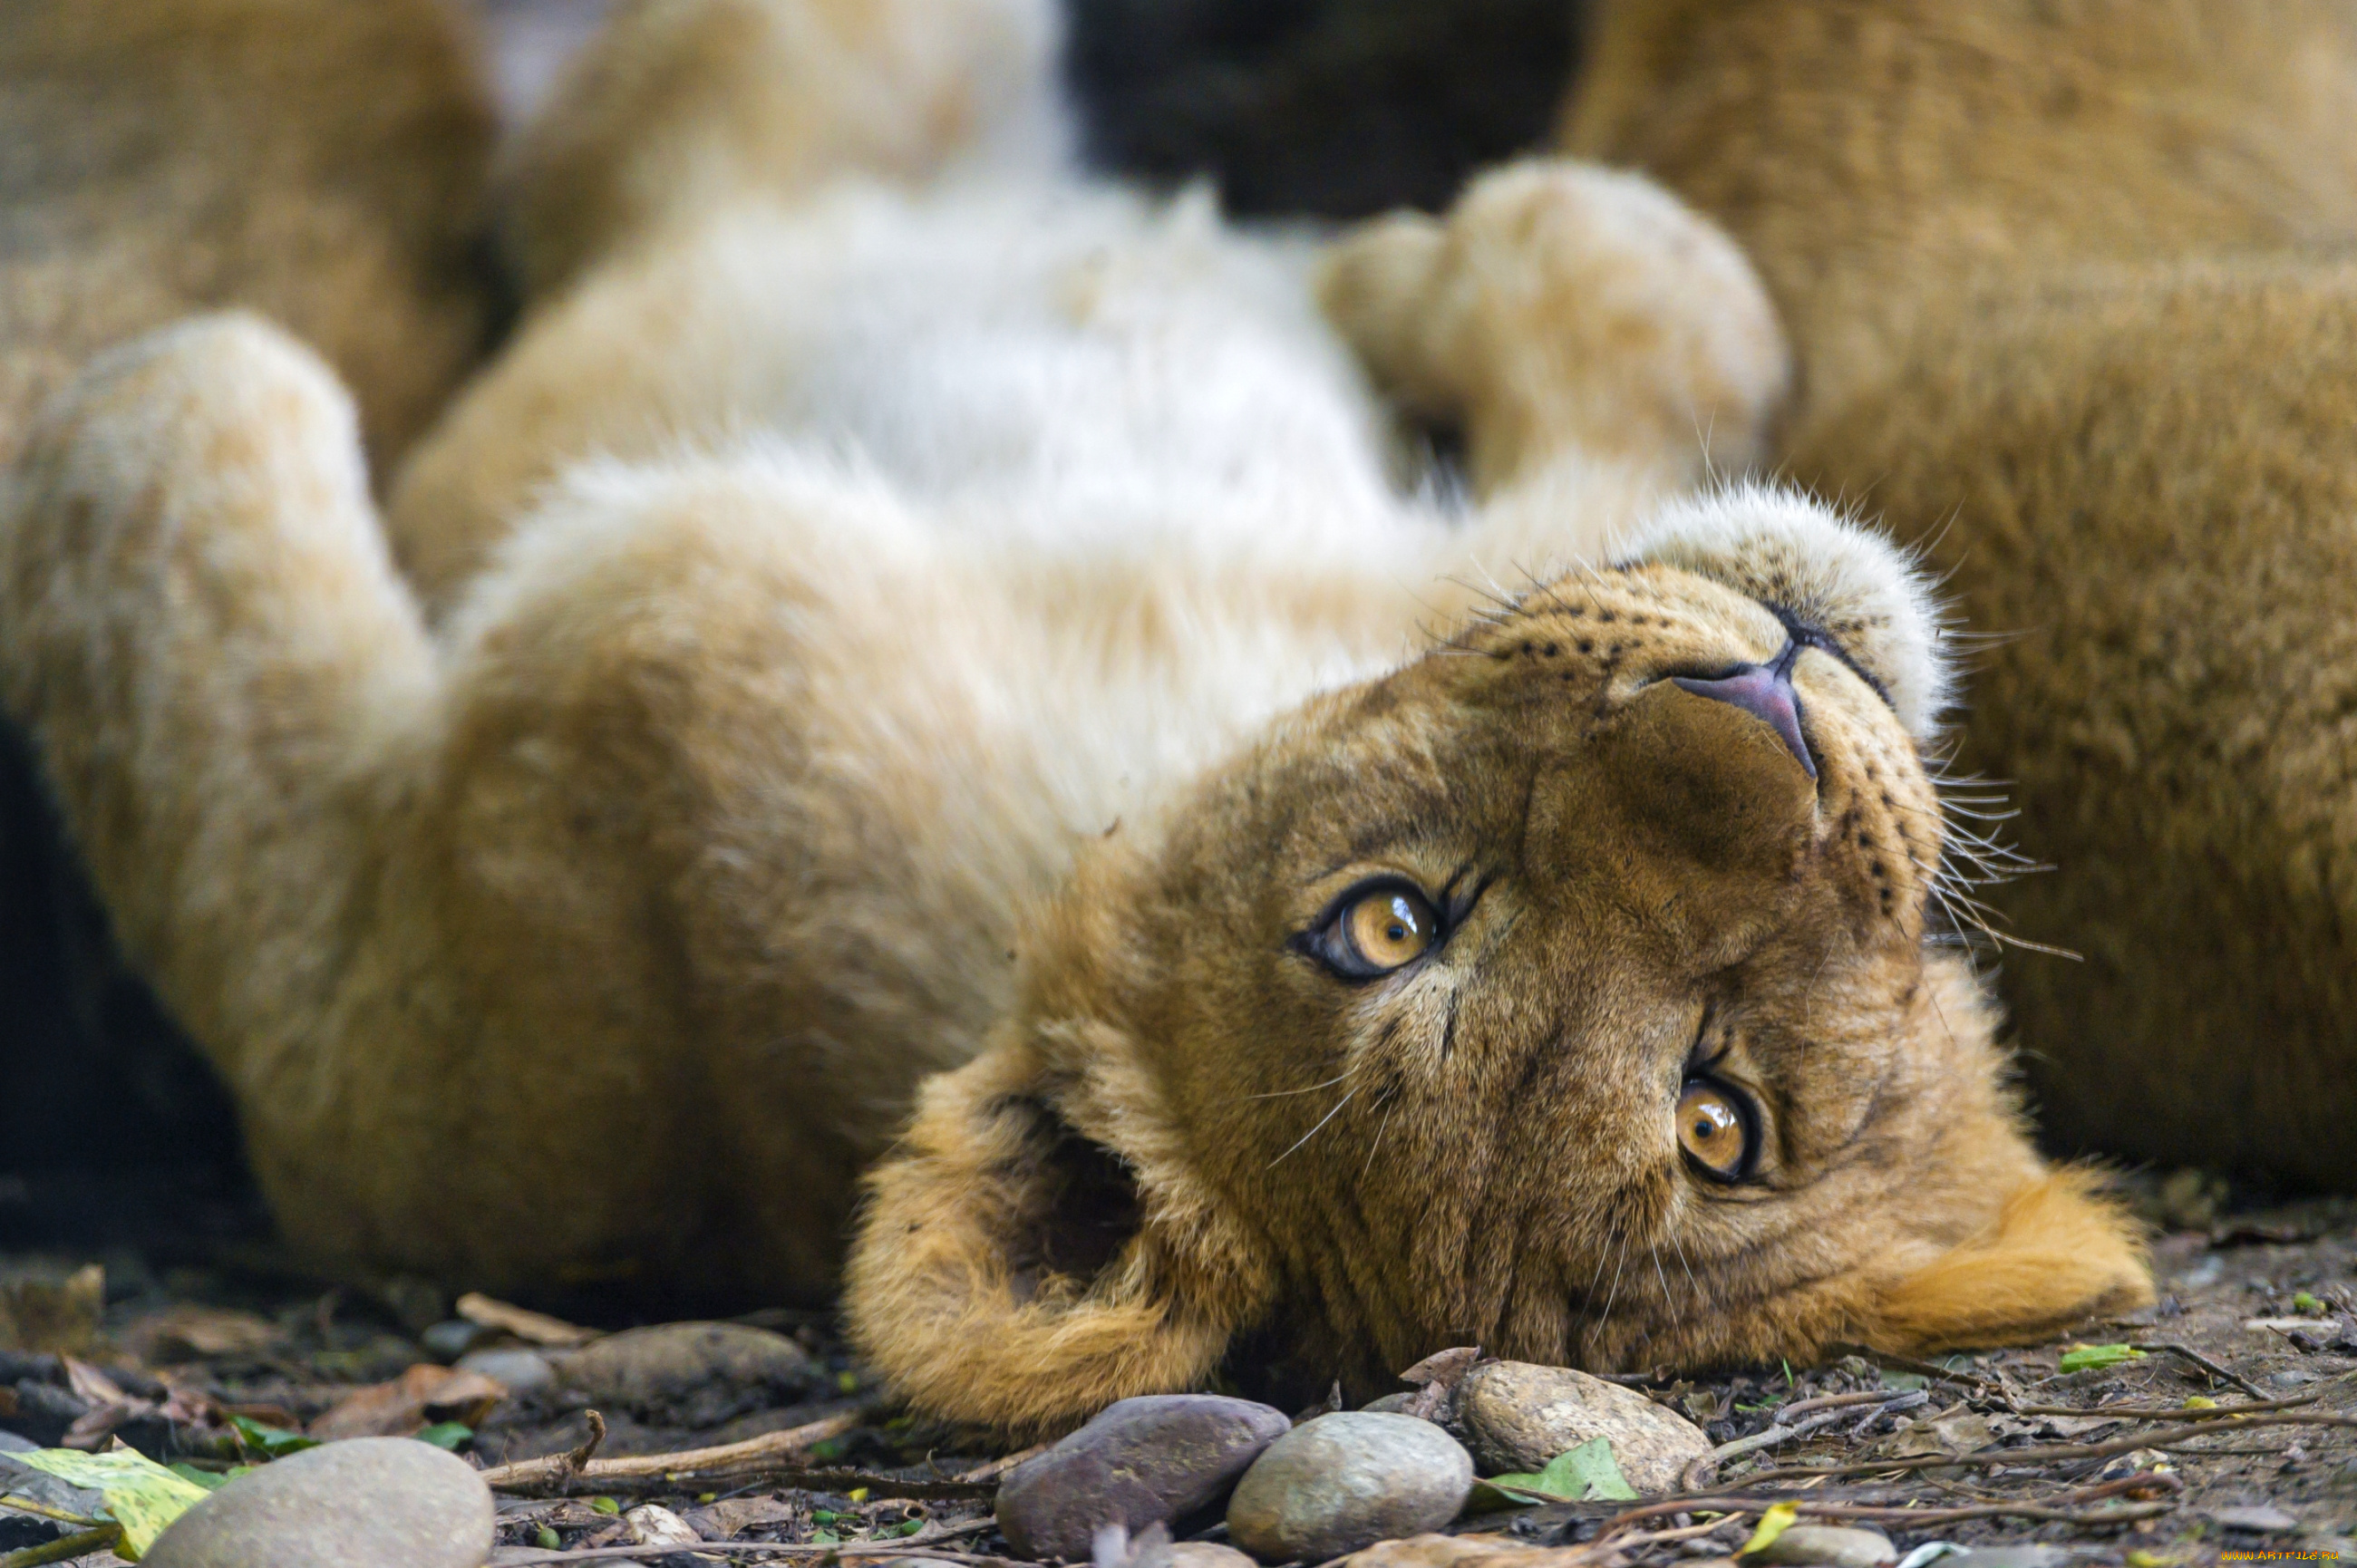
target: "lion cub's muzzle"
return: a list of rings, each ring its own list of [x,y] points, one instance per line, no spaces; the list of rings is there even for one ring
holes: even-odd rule
[[[1818,761],[1803,728],[1800,699],[1792,681],[1792,671],[1803,645],[1792,639],[1770,664],[1744,664],[1727,674],[1712,678],[1673,676],[1673,683],[1689,693],[1734,706],[1767,724],[1813,781],[1818,776]]]

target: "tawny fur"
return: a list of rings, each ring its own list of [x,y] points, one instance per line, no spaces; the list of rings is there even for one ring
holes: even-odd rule
[[[0,10],[0,462],[17,451],[32,412],[95,351],[197,310],[240,305],[266,314],[322,352],[358,396],[371,456],[389,467],[426,424],[486,347],[492,323],[484,192],[494,123],[457,11],[433,0],[19,0]]]
[[[1725,240],[1644,184],[1564,163],[1501,171],[1433,231],[1389,221],[1328,247],[1225,230],[1200,201],[1162,209],[1066,173],[1051,134],[1045,0],[936,0],[917,64],[861,10],[806,0],[641,0],[578,73],[533,144],[636,190],[581,207],[514,345],[448,415],[375,517],[350,407],[318,359],[250,317],[201,318],[103,358],[53,406],[0,497],[0,678],[28,725],[127,945],[231,1083],[259,1173],[290,1240],[329,1262],[404,1266],[504,1291],[591,1275],[845,1303],[865,1352],[920,1408],[1017,1432],[1066,1425],[1116,1398],[1211,1378],[1379,1380],[1447,1344],[1606,1366],[1810,1356],[1843,1339],[1916,1348],[2034,1331],[2148,1294],[2134,1238],[2089,1183],[2047,1171],[2022,1134],[1986,999],[1925,915],[1949,833],[1925,767],[1948,660],[1926,586],[1886,542],[1773,490],[1669,501],[1712,450],[1755,451],[1788,376],[1774,316]],[[1445,948],[1383,982],[1347,985],[1299,943],[1338,894],[1381,874],[1463,905]],[[862,130],[780,116],[756,72],[703,68],[710,33],[752,24],[789,81],[811,39],[857,57]],[[1753,1180],[1720,1187],[1682,1161],[1673,1121],[1684,1078],[1701,1058],[1758,1098],[1764,1138]],[[1665,680],[1781,656],[1784,611],[1830,633],[1792,665],[1813,763],[1756,718]],[[1467,419],[1480,495],[1465,504],[1405,482],[1368,373],[1423,411]],[[975,114],[940,126],[945,69]]]
[[[1999,638],[1975,657],[1973,714],[1956,770],[2010,781],[2022,852],[2057,868],[1988,896],[2021,937],[2079,950],[2084,962],[2018,954],[2003,976],[2045,1118],[2063,1141],[2150,1160],[2214,1165],[2341,1188],[2357,1178],[2345,1128],[2357,1111],[2357,5],[2327,0],[1609,0],[1566,127],[1570,148],[1650,170],[1743,239],[1795,333],[1800,390],[1776,455],[1790,475],[1827,493],[1864,499],[1952,582],[1969,622]]]

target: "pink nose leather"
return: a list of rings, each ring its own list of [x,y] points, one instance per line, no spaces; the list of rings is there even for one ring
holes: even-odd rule
[[[1722,678],[1672,677],[1674,683],[1683,690],[1738,707],[1769,725],[1813,780],[1818,770],[1801,727],[1800,705],[1789,672],[1798,652],[1797,645],[1789,647],[1773,666],[1748,665]]]

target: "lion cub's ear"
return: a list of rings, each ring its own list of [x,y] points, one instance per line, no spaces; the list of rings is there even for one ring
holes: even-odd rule
[[[862,1354],[914,1406],[957,1421],[1028,1437],[1071,1428],[1124,1396],[1199,1388],[1214,1371],[1234,1333],[1258,1315],[1269,1293],[1265,1272],[1177,1156],[1153,1110],[1138,1099],[1148,1088],[1119,1041],[1082,1042],[1068,1036],[1103,1027],[1082,1023],[1060,1030],[1052,1054],[1088,1058],[1075,1072],[1023,1039],[1004,1040],[963,1069],[929,1081],[905,1140],[867,1178],[868,1201],[846,1273],[845,1313]]]
[[[1867,1339],[1872,1348],[1902,1354],[2025,1341],[2087,1318],[2132,1312],[2153,1303],[2154,1292],[2137,1226],[2101,1188],[2099,1176],[2083,1169],[2052,1171],[2013,1195],[1991,1226],[1880,1292],[1869,1308]]]

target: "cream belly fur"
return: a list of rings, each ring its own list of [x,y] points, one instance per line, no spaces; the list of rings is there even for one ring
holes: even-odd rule
[[[330,1262],[411,1268],[505,1291],[594,1277],[813,1301],[837,1288],[863,1173],[876,1165],[849,1306],[869,1354],[922,1405],[1014,1430],[1051,1426],[1124,1393],[1200,1382],[1240,1332],[1287,1323],[1294,1351],[1353,1378],[1446,1334],[1540,1358],[1804,1354],[1843,1334],[1913,1346],[2046,1326],[2147,1289],[2127,1232],[2080,1179],[2046,1173],[2018,1128],[1989,1014],[1922,925],[1944,832],[1921,758],[1948,690],[1937,607],[1889,544],[1807,502],[1762,489],[1673,502],[1672,492],[1755,452],[1788,376],[1777,323],[1739,253],[1645,181],[1569,163],[1522,165],[1480,181],[1448,220],[1391,219],[1330,244],[1225,229],[1199,200],[1160,207],[1071,176],[1051,133],[1049,10],[1033,0],[647,0],[624,11],[508,174],[534,297],[518,339],[447,415],[375,512],[347,400],[316,358],[251,318],[199,318],[106,357],[51,408],[0,496],[0,664],[126,943],[231,1083],[263,1183],[291,1240]],[[1375,1164],[1393,1126],[1310,1115],[1316,1025],[1267,1023],[1308,998],[1411,1078],[1478,1063],[1526,1052],[1401,1120],[1397,1138],[1466,1152],[1574,1131],[1573,1181],[1535,1194],[1523,1262],[1417,1258],[1424,1233],[1363,1247],[1275,1213]],[[1437,1014],[1446,966],[1403,985],[1336,993],[1310,930],[1244,936],[1425,821],[1476,857],[1553,843],[1483,907],[1468,868],[1423,885],[1494,967]],[[1670,1108],[1707,1046],[1719,1070],[1784,1074],[1757,1190],[1682,1165]],[[1466,426],[1473,493],[1461,499],[1403,477],[1385,403]],[[1604,1260],[1641,1225],[1710,1287],[1702,1304],[1600,1291]],[[1405,1306],[1310,1283],[1337,1246],[1432,1286]],[[1808,740],[1699,694],[1731,670],[1806,707]],[[1555,1087],[1471,1133],[1446,1122],[1513,1077]],[[1242,986],[1250,1000],[1209,1026],[1186,1009]],[[1188,1109],[1214,1079],[1267,1086]],[[1377,856],[1394,883],[1437,848]]]

